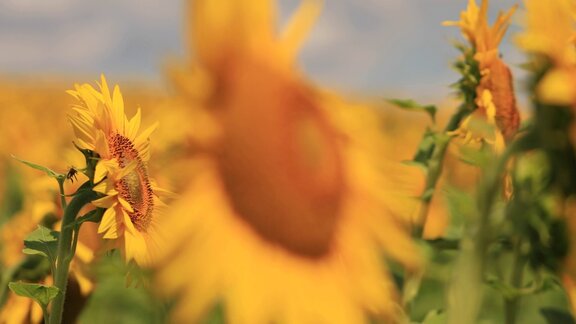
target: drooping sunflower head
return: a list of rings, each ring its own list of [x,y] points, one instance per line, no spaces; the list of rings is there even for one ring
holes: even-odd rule
[[[497,151],[502,150],[504,141],[512,139],[519,127],[520,119],[514,92],[512,75],[510,69],[499,56],[498,47],[508,27],[511,16],[515,12],[516,6],[512,7],[507,13],[500,12],[492,27],[488,23],[488,0],[482,0],[481,7],[477,6],[475,0],[470,0],[466,11],[461,12],[461,21],[445,21],[443,25],[460,27],[462,33],[468,40],[472,48],[474,60],[478,63],[479,73],[474,96],[477,109],[475,115],[479,115],[481,119],[489,124],[497,126],[493,140]]]
[[[158,276],[163,290],[181,297],[175,309],[177,321],[197,321],[218,301],[223,301],[229,323],[264,323],[275,322],[298,323],[361,323],[368,317],[393,318],[398,309],[395,289],[382,258],[383,254],[414,270],[419,264],[419,259],[400,216],[396,212],[392,196],[382,193],[391,183],[381,181],[387,169],[379,169],[378,157],[368,154],[357,133],[374,134],[371,125],[352,131],[350,115],[368,110],[363,105],[353,106],[338,96],[310,86],[294,69],[294,59],[297,48],[318,11],[318,1],[304,1],[284,33],[278,34],[274,31],[275,15],[272,1],[222,1],[201,0],[192,2],[194,52],[198,54],[196,65],[205,68],[202,77],[213,81],[211,93],[190,105],[190,109],[203,110],[214,122],[218,136],[195,161],[203,170],[190,184],[166,219],[165,227],[170,230],[172,239]],[[183,268],[191,274],[184,279]]]
[[[149,136],[157,126],[155,124],[139,134],[141,116],[140,108],[130,121],[124,113],[124,104],[119,87],[115,86],[112,96],[103,75],[99,91],[88,84],[78,85],[68,92],[82,102],[73,108],[73,113],[68,117],[77,137],[76,141],[80,147],[94,152],[98,158],[93,177],[95,185],[94,190],[102,194],[101,198],[94,201],[94,205],[106,209],[98,230],[105,238],[114,240],[124,253],[127,260],[133,259],[140,264],[149,264],[151,254],[155,248],[157,235],[155,225],[157,215],[161,204],[156,195],[160,190],[149,176],[147,164],[150,158]]]

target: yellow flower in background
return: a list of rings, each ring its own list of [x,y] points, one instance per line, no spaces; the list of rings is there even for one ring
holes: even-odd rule
[[[22,297],[10,292],[5,302],[0,310],[0,324],[19,324],[28,323],[32,324],[43,323],[43,315],[42,310],[38,304],[31,299],[26,297]]]
[[[525,30],[523,33],[517,36],[516,40],[519,46],[528,52],[542,54],[552,59],[556,65],[572,65],[576,63],[576,55],[574,47],[574,42],[576,34],[575,25],[576,3],[570,0],[540,1],[536,0],[525,0],[526,13],[524,18]]]
[[[105,196],[94,201],[93,205],[106,209],[98,229],[105,239],[113,240],[122,251],[127,261],[134,260],[141,265],[148,265],[157,249],[159,234],[156,224],[158,212],[162,205],[156,195],[161,191],[150,178],[148,174],[147,163],[150,157],[149,135],[155,130],[155,124],[139,134],[141,119],[140,108],[130,121],[125,115],[123,98],[118,86],[114,87],[113,95],[110,90],[103,75],[99,91],[88,84],[77,85],[69,93],[82,102],[74,108],[74,113],[68,116],[77,137],[76,141],[81,148],[92,150],[98,154],[100,158],[96,166],[94,180],[97,184],[94,189]]]
[[[304,1],[281,36],[275,35],[275,1],[198,0],[190,3],[192,41],[197,58],[188,84],[210,84],[189,109],[203,110],[212,130],[191,166],[201,170],[171,211],[163,226],[172,233],[168,251],[158,268],[159,286],[169,294],[180,297],[175,307],[174,320],[178,322],[196,322],[220,300],[225,306],[227,323],[362,323],[370,316],[395,320],[399,311],[394,284],[383,263],[383,253],[411,270],[418,269],[420,260],[405,227],[409,216],[399,214],[406,205],[387,174],[395,174],[398,168],[388,168],[375,153],[379,130],[373,118],[362,124],[355,118],[369,113],[366,107],[345,102],[336,95],[313,88],[294,69],[294,60],[299,46],[320,10],[319,1]]]
[[[516,104],[511,71],[499,57],[498,46],[508,28],[510,19],[516,8],[515,6],[505,13],[500,12],[493,26],[489,26],[487,20],[488,0],[482,0],[481,7],[477,6],[475,0],[470,0],[466,11],[462,12],[460,21],[443,23],[448,26],[459,26],[463,34],[469,41],[475,52],[474,59],[478,62],[481,78],[476,91],[477,98],[476,103],[478,108],[472,117],[479,116],[490,125],[496,125],[498,129],[495,133],[492,140],[497,150],[502,150],[505,141],[511,140],[517,131],[520,123],[520,117]]]
[[[525,24],[525,31],[516,38],[519,46],[529,53],[543,55],[549,59],[552,66],[537,86],[536,93],[538,100],[544,103],[559,105],[573,105],[576,101],[576,50],[575,46],[576,28],[576,3],[571,0],[560,0],[545,2],[534,0],[525,0],[526,11]]]

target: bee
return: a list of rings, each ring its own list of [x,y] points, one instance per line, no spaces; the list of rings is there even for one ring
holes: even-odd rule
[[[70,168],[66,175],[66,179],[71,181],[73,184],[74,180],[77,180],[77,176],[78,170],[73,167],[70,167]]]

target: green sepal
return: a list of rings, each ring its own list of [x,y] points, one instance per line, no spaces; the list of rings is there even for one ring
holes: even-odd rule
[[[49,176],[58,180],[64,180],[66,176],[63,174],[58,173],[54,171],[49,168],[24,160],[20,159],[13,155],[11,155],[11,157],[20,162],[32,168],[37,170],[42,171],[48,175]]]
[[[27,297],[32,299],[40,305],[42,309],[46,309],[51,300],[55,298],[59,294],[60,290],[56,287],[32,283],[18,282],[10,282],[8,285],[9,289],[17,295],[24,297]]]
[[[432,105],[422,105],[418,103],[411,99],[387,99],[386,101],[402,109],[406,110],[419,112],[423,112],[427,113],[430,117],[433,123],[435,123],[435,118],[437,110],[436,106]]]

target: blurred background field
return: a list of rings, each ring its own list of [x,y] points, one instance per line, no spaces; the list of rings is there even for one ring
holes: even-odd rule
[[[80,3],[72,0],[45,2],[33,0],[0,0],[0,274],[6,277],[19,262],[23,238],[41,222],[57,223],[62,216],[56,182],[15,160],[13,156],[40,164],[65,175],[71,168],[83,168],[83,156],[71,145],[75,137],[68,119],[72,106],[79,103],[66,92],[76,84],[93,83],[104,73],[110,84],[119,84],[125,103],[127,116],[133,116],[138,108],[142,109],[142,125],[160,124],[152,136],[149,172],[160,186],[178,195],[186,190],[203,169],[196,157],[204,153],[198,139],[210,136],[210,119],[181,95],[172,70],[185,60],[184,3],[179,1],[131,0]],[[413,159],[427,127],[441,130],[460,103],[451,85],[461,77],[450,65],[461,55],[451,44],[462,37],[458,28],[441,27],[441,21],[457,19],[468,1],[452,0],[398,0],[380,1],[328,0],[320,17],[298,58],[306,82],[319,84],[369,108],[383,143],[375,152],[380,159],[404,164],[405,174],[387,170],[378,170],[398,181],[398,190],[409,192],[415,200],[425,186],[423,169],[404,163]],[[462,141],[456,139],[450,144],[437,191],[432,202],[423,238],[413,240],[423,254],[426,265],[418,295],[405,306],[411,320],[427,324],[446,323],[447,289],[454,278],[460,238],[465,234],[465,215],[475,215],[476,190],[481,174],[477,167],[463,162]],[[81,323],[99,323],[121,319],[121,323],[160,323],[165,321],[172,302],[163,300],[146,283],[150,274],[123,263],[118,252],[102,252],[93,226],[88,225],[81,241],[90,251],[88,260],[76,261],[70,295],[76,304],[64,313],[65,320],[79,316]],[[516,323],[573,323],[568,298],[558,276],[527,271],[523,281],[542,285],[521,287],[534,290],[522,296]],[[505,306],[502,295],[519,293],[497,279],[512,277],[510,248],[503,243],[489,252],[495,261],[486,269],[487,279],[478,323],[500,323]],[[519,67],[526,59],[509,39],[520,30],[519,19],[514,18],[500,50],[512,70],[522,121],[529,117],[526,72]],[[402,110],[386,101],[393,98],[409,98],[423,104],[434,104],[438,109],[435,125],[426,114]],[[19,301],[10,299],[0,311],[0,324],[18,323],[4,320],[17,312]],[[279,21],[284,24],[300,0],[281,0]],[[217,302],[206,323],[225,323],[225,310]],[[492,1],[488,17],[515,4],[512,0]],[[65,192],[74,192],[85,178],[66,182]],[[399,287],[405,284],[402,270],[392,269]],[[38,263],[25,276],[47,271],[46,266]],[[38,323],[38,311],[27,307],[24,314]],[[510,222],[502,221],[504,236],[512,232]],[[434,247],[438,242],[456,247]],[[0,305],[4,296],[0,286]]]

